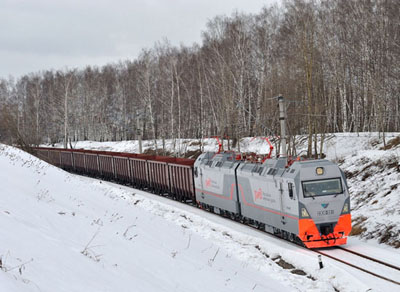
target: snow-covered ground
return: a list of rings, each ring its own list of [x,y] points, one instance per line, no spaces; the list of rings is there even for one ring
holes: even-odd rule
[[[200,150],[201,144],[204,146],[204,151],[218,151],[218,144],[216,138],[207,138],[203,139],[165,139],[163,149],[163,141],[159,139],[154,142],[154,140],[142,140],[142,148],[143,152],[159,149],[160,156],[162,154],[164,149],[168,154],[179,155],[183,155],[187,153],[192,153]],[[74,149],[84,149],[93,150],[110,151],[134,153],[139,153],[139,144],[138,140],[131,140],[127,141],[102,142],[92,141],[79,141],[71,143]],[[265,154],[269,153],[269,146],[265,139],[248,137],[241,139],[240,150],[243,152],[253,152],[259,154]],[[41,145],[45,147],[50,147],[63,148],[64,146],[61,142],[54,145]],[[224,139],[224,149],[228,149],[228,141]],[[237,146],[231,149],[238,150]],[[270,141],[274,141],[273,137]]]
[[[0,278],[0,291],[120,291],[306,291],[396,291],[397,286],[331,260],[324,257],[325,269],[319,270],[316,254],[235,222],[174,201],[130,188],[67,173],[12,147],[0,145],[0,255],[1,259]],[[379,254],[385,259],[394,263],[400,262],[400,254],[392,248],[362,243],[356,239],[350,239],[349,247],[359,251],[365,250],[373,254]]]
[[[370,239],[399,248],[400,244],[400,133],[385,133],[389,149],[384,150],[382,136],[377,133],[337,133],[327,135],[324,142],[323,151],[327,159],[334,161],[346,172],[351,195],[351,205],[353,220],[353,235],[365,239]],[[138,141],[102,142],[82,141],[73,144],[74,148],[138,153],[139,149]],[[165,140],[165,150],[169,153],[193,153],[200,149],[200,140],[190,139],[183,139],[179,140]],[[240,151],[250,153],[265,154],[269,152],[269,145],[264,139],[247,137],[240,140]],[[219,148],[215,138],[203,139],[204,151],[215,151]],[[302,154],[306,149],[307,138],[299,135],[296,140],[297,153]],[[150,141],[143,141],[143,150],[155,150],[155,142]],[[161,153],[162,141],[157,140],[157,146]],[[224,146],[228,150],[228,144],[225,139]],[[63,147],[59,143],[56,147]],[[395,145],[390,147],[391,143]]]

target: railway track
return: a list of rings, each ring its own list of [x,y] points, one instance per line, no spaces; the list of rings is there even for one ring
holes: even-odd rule
[[[346,248],[340,246],[336,247],[342,250],[350,253],[364,258],[378,263],[389,267],[398,271],[400,271],[400,267],[398,266],[393,265],[371,257],[360,253],[355,251],[350,250]]]
[[[364,272],[376,277],[390,282],[400,286],[400,281],[397,279],[400,279],[400,267],[391,264],[361,253],[350,250],[346,248],[340,247],[335,247],[330,249],[312,250],[319,254],[344,264],[346,265]]]

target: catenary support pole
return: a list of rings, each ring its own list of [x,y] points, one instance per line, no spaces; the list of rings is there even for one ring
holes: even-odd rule
[[[279,108],[279,116],[281,131],[281,142],[280,157],[287,157],[286,142],[286,117],[285,102],[283,96],[278,96]]]

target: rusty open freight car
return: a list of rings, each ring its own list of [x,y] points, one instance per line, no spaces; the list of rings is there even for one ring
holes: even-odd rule
[[[188,202],[195,202],[195,195],[193,175],[193,168],[194,160],[189,159],[152,155],[124,153],[104,151],[98,151],[78,149],[65,149],[37,147],[35,150],[38,157],[56,166],[68,171],[129,185],[139,189],[150,191],[157,194],[168,195],[178,200]]]

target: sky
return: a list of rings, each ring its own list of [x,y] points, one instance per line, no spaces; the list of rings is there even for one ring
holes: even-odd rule
[[[50,69],[83,68],[87,65],[103,65],[137,57],[142,49],[152,47],[157,41],[161,41],[166,38],[173,45],[201,43],[201,31],[205,29],[207,21],[218,15],[230,15],[236,11],[248,13],[259,13],[264,6],[269,6],[279,0],[93,0],[0,0],[0,78],[6,78],[11,75],[17,78],[24,74]]]

